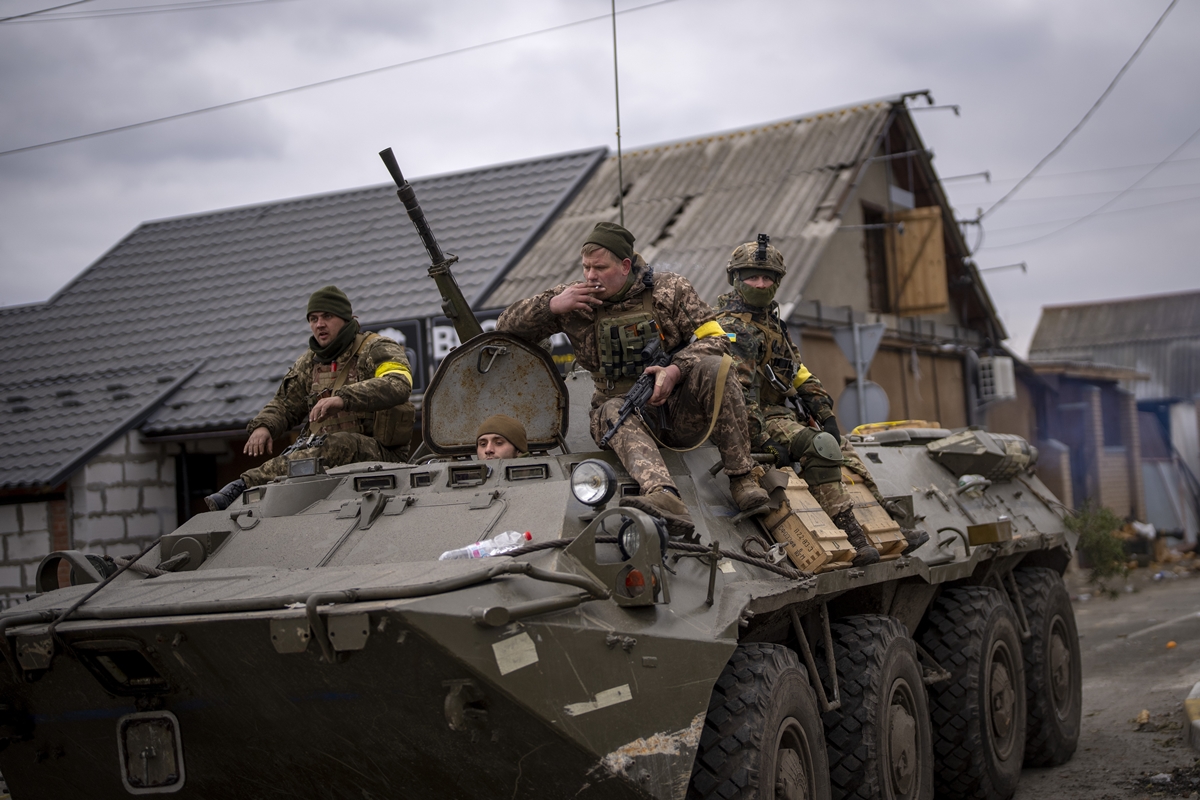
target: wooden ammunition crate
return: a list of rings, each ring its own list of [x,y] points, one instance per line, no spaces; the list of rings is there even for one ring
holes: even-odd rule
[[[838,566],[853,559],[856,553],[849,543],[844,532],[837,528],[809,491],[806,483],[788,469],[789,475],[785,493],[791,511],[780,509],[758,518],[761,525],[782,546],[796,568],[805,571],[820,571]]]
[[[847,492],[855,504],[853,513],[867,535],[869,541],[879,552],[881,556],[897,555],[908,545],[899,525],[876,500],[860,475],[843,466],[842,470],[843,482]]]

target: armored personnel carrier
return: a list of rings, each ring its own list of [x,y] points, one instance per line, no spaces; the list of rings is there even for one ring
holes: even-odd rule
[[[664,456],[697,524],[694,541],[669,540],[654,518],[618,503],[637,488],[610,451],[597,451],[585,425],[591,379],[561,376],[543,349],[502,333],[472,337],[442,362],[425,396],[422,456],[407,464],[364,463],[330,469],[298,457],[288,478],[247,491],[229,510],[198,515],[136,557],[114,561],[76,552],[54,552],[38,567],[38,595],[0,615],[0,768],[16,800],[174,795],[180,798],[788,798],[1009,798],[1024,765],[1062,764],[1075,750],[1080,724],[1080,661],[1074,619],[1061,578],[1074,544],[1056,501],[1032,471],[1034,452],[1024,441],[974,430],[896,429],[858,437],[854,444],[902,524],[929,532],[929,542],[902,556],[868,496],[860,509],[885,559],[860,569],[848,564],[838,542],[823,544],[800,482],[776,470],[773,485],[807,521],[808,541],[775,548],[760,518],[738,516],[712,446]],[[478,420],[500,411],[526,423],[531,455],[513,460],[473,461]],[[528,545],[490,559],[438,560],[442,552],[510,530],[531,533]]]

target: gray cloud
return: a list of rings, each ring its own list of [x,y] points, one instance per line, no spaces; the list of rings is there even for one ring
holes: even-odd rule
[[[614,142],[609,27],[603,21],[201,117],[0,159],[0,304],[44,300],[142,221],[385,181],[375,151],[390,145],[413,176]],[[627,148],[696,136],[915,89],[930,88],[939,102],[962,104],[961,118],[944,110],[915,115],[942,176],[990,169],[997,181],[947,184],[962,218],[995,201],[1079,120],[1167,5],[1071,0],[1051,4],[911,2],[796,3],[785,0],[682,0],[619,18],[623,131]],[[605,12],[607,0],[395,2],[295,0],[233,9],[47,24],[0,25],[0,149],[145,119],[445,51]],[[983,267],[1028,260],[1030,271],[990,273],[986,280],[1019,351],[1027,345],[1040,305],[1200,287],[1190,236],[1199,203],[1099,216],[1058,236],[1009,248],[1049,229],[1018,226],[1086,214],[1112,196],[1059,197],[1122,190],[1142,173],[1136,170],[1053,177],[1055,173],[1158,161],[1200,125],[1200,107],[1191,88],[1200,76],[1200,50],[1195,49],[1200,3],[1183,2],[1099,113],[1040,178],[987,221],[986,247],[976,256]],[[1146,186],[1200,183],[1199,160],[1162,169]],[[1134,193],[1116,208],[1200,196],[1186,186]],[[1200,157],[1199,145],[1180,156]]]

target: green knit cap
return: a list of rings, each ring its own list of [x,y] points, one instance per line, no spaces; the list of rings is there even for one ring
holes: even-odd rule
[[[633,259],[635,237],[630,231],[618,224],[609,222],[599,222],[583,244],[595,244],[605,248],[614,254],[619,261],[626,259]]]
[[[332,314],[350,322],[353,317],[351,303],[347,295],[335,286],[329,285],[318,290],[311,295],[307,308],[306,316],[318,311]]]

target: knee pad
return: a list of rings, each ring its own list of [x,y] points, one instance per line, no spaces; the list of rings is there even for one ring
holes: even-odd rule
[[[828,483],[838,482],[841,478],[841,470],[840,466],[832,466],[813,463],[814,460],[803,468],[803,478],[809,485],[813,487]]]

